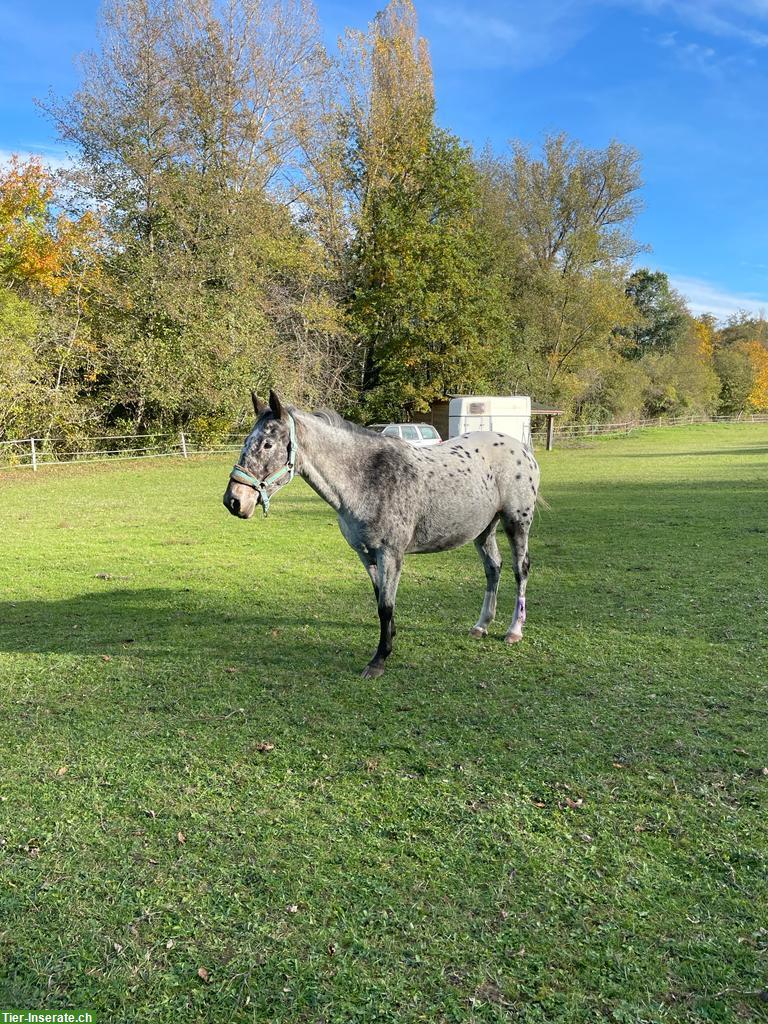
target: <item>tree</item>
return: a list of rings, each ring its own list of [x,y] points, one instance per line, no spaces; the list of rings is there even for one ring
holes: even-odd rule
[[[86,59],[84,82],[72,100],[53,109],[63,137],[79,149],[82,163],[71,179],[86,201],[103,203],[110,238],[99,317],[100,331],[109,338],[110,359],[99,380],[100,395],[113,421],[124,420],[140,429],[154,422],[229,426],[250,386],[281,382],[306,401],[334,387],[340,376],[339,354],[329,340],[344,327],[329,287],[323,251],[291,217],[303,141],[310,133],[326,62],[312,8],[303,0],[189,0],[111,0],[104,13],[102,50]],[[298,347],[311,352],[306,362],[296,358]]]
[[[626,283],[626,294],[636,308],[638,316],[635,325],[620,332],[627,340],[626,355],[631,358],[639,358],[648,353],[668,351],[684,338],[689,328],[690,317],[683,298],[670,287],[668,276],[660,271],[654,272],[644,268],[632,273]],[[701,331],[706,330],[702,320]]]
[[[14,157],[0,173],[0,333],[3,355],[0,376],[3,411],[1,430],[47,437],[55,428],[66,435],[89,414],[86,395],[98,356],[85,315],[99,279],[101,231],[97,217],[90,210],[75,219],[62,210],[63,196],[57,191],[55,179],[36,158],[23,162]]]
[[[640,249],[630,232],[639,204],[637,193],[641,183],[637,152],[614,141],[605,150],[589,150],[559,134],[546,137],[540,158],[534,157],[527,148],[516,142],[509,157],[499,158],[485,154],[478,163],[485,182],[483,216],[498,253],[498,272],[504,283],[508,313],[513,326],[499,347],[521,384],[542,400],[572,402],[578,387],[578,370],[593,354],[612,347],[616,326],[630,326],[635,315],[623,288],[627,267]]]
[[[352,320],[370,345],[362,396],[370,417],[396,416],[401,408],[413,413],[426,411],[432,401],[453,390],[472,390],[482,378],[485,362],[484,344],[493,312],[493,297],[488,252],[475,221],[476,177],[469,152],[453,137],[435,128],[426,150],[411,167],[407,184],[402,178],[370,197],[365,227],[354,250],[356,288],[350,305]]]
[[[742,310],[728,317],[725,325],[718,333],[717,341],[719,345],[727,346],[742,342],[756,340],[768,346],[768,321],[762,313],[758,316]]]
[[[697,343],[697,349],[700,356],[706,360],[711,360],[714,354],[715,349],[716,327],[717,322],[715,317],[711,314],[705,313],[694,319],[693,324],[694,333]]]
[[[745,410],[755,384],[755,372],[753,363],[748,352],[738,345],[716,348],[714,356],[714,366],[720,382],[718,411],[725,415],[733,415]]]
[[[710,415],[716,411],[721,384],[717,374],[710,362],[701,357],[697,339],[689,335],[673,349],[647,353],[640,363],[650,379],[645,397],[647,413],[651,416]]]
[[[754,411],[761,412],[768,412],[768,348],[757,340],[742,343],[738,346],[749,358],[753,372],[753,380],[752,387],[747,398],[747,406]]]
[[[368,416],[381,417],[425,410],[433,399],[478,378],[481,371],[483,337],[488,317],[488,258],[475,217],[477,202],[477,176],[468,150],[453,136],[435,127],[431,68],[425,41],[419,37],[415,13],[411,0],[393,0],[364,33],[348,31],[342,47],[341,74],[344,92],[336,120],[344,150],[341,165],[349,226],[344,272],[350,323],[359,340],[358,395]]]

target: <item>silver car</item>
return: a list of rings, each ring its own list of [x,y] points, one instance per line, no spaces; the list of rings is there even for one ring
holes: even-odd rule
[[[379,423],[370,425],[369,429],[379,432],[386,436],[398,437],[417,447],[430,446],[440,444],[442,440],[438,432],[432,425],[423,423]]]

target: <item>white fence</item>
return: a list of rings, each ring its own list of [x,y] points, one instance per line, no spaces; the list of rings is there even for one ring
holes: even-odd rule
[[[38,438],[0,441],[0,469],[30,468],[34,471],[43,466],[85,463],[106,460],[123,460],[177,456],[187,458],[191,455],[223,454],[240,451],[246,432],[244,428],[240,433],[227,435],[213,443],[188,435],[184,432],[140,435],[104,435],[87,439],[88,450],[69,451]],[[666,419],[636,420],[617,423],[584,424],[576,423],[558,426],[555,431],[555,441],[566,444],[599,436],[625,435],[635,430],[650,427],[688,425],[715,422],[768,423],[768,414],[757,413],[726,417],[687,416]]]
[[[628,434],[638,429],[655,427],[693,425],[717,422],[724,423],[768,423],[768,413],[743,414],[732,416],[719,416],[711,417],[700,415],[693,415],[660,419],[639,419],[622,422],[600,423],[595,424],[573,423],[555,426],[555,440],[559,442],[577,441],[594,437]]]
[[[245,433],[227,435],[213,444],[191,437],[184,432],[176,433],[137,435],[103,435],[86,439],[87,450],[71,451],[38,438],[0,441],[0,469],[30,468],[34,471],[43,466],[85,463],[106,460],[122,460],[176,456],[187,458],[191,455],[225,453],[241,449]]]

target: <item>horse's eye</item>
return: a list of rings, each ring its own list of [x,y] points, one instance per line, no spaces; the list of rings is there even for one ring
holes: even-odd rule
[[[268,449],[273,447],[273,443],[270,441],[265,441],[263,445],[264,449]]]

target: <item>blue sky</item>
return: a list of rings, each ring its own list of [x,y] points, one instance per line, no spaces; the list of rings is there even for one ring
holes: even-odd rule
[[[429,0],[417,1],[421,29],[430,41],[440,122],[480,148],[487,140],[500,149],[513,137],[535,145],[545,131],[563,130],[590,146],[604,146],[612,137],[635,146],[643,157],[645,207],[637,226],[637,236],[653,250],[641,262],[665,270],[696,312],[707,308],[722,317],[738,308],[768,308],[768,0]],[[0,2],[0,153],[37,151],[52,159],[61,158],[52,126],[37,112],[32,98],[71,91],[77,82],[75,55],[94,44],[98,4],[95,0],[28,0],[24,4]],[[363,26],[381,5],[363,0],[318,0],[320,18],[330,43],[348,25]]]

